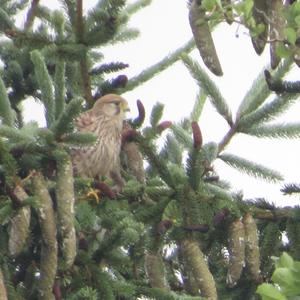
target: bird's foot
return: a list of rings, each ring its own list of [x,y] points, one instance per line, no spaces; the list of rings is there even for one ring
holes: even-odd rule
[[[100,192],[102,192],[98,189],[95,189],[91,188],[88,192],[87,194],[87,198],[92,199],[94,199],[98,205],[100,202],[100,198],[101,200]]]

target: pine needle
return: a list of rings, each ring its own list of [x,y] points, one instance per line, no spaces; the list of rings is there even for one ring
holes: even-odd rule
[[[283,180],[283,178],[281,174],[276,171],[271,169],[264,166],[248,160],[232,154],[225,153],[217,156],[227,164],[234,168],[251,176],[262,179],[272,182],[275,182]]]

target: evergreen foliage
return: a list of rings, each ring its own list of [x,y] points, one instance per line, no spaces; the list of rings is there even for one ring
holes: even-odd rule
[[[298,261],[300,248],[299,207],[279,208],[260,199],[246,201],[240,194],[234,194],[229,185],[219,177],[214,168],[215,161],[221,160],[231,166],[252,176],[272,181],[283,181],[281,174],[256,162],[225,152],[226,147],[237,134],[241,133],[263,138],[299,138],[300,125],[296,123],[271,123],[298,100],[295,91],[287,88],[281,93],[273,94],[262,72],[242,100],[237,113],[234,117],[227,101],[206,70],[187,54],[195,47],[194,39],[131,79],[123,75],[114,76],[114,72],[125,71],[129,64],[121,61],[107,62],[101,52],[101,47],[137,37],[137,31],[126,27],[130,17],[149,4],[151,0],[138,0],[130,5],[124,0],[102,0],[84,14],[82,0],[60,0],[63,12],[51,10],[41,5],[38,0],[16,1],[0,0],[0,33],[5,38],[0,41],[0,56],[3,66],[0,82],[0,299],[175,299],[179,300],[206,299],[255,299],[255,291],[262,280],[269,280],[274,270],[272,256],[278,256],[285,250]],[[94,135],[74,131],[74,121],[81,112],[91,107],[98,97],[110,92],[122,93],[133,89],[181,59],[199,86],[199,91],[191,114],[178,123],[163,120],[163,104],[155,104],[150,114],[150,125],[144,126],[145,110],[141,101],[137,101],[138,117],[126,121],[122,138],[122,175],[125,186],[116,194],[108,177],[102,183],[93,178],[81,178],[73,175],[71,160],[72,149],[92,145],[97,140]],[[253,1],[246,0],[235,6],[226,1],[203,1],[200,12],[206,35],[221,20],[232,22],[236,12],[256,39],[261,32],[253,24]],[[203,140],[201,128],[201,117],[207,98],[211,102],[219,115],[227,121],[228,131],[220,141],[210,142]],[[45,108],[46,127],[42,128],[35,122],[24,124],[21,103],[29,97],[39,101]],[[270,73],[275,83],[281,82],[293,63],[289,57]],[[282,190],[285,194],[300,193],[298,184],[286,184]],[[295,15],[299,6],[292,4],[287,16],[291,31],[296,25],[289,18]],[[147,160],[147,167],[136,170],[132,164],[132,150],[142,165]],[[15,21],[20,12],[26,13],[24,25],[17,28]],[[94,202],[92,189],[100,186],[99,196]],[[202,47],[200,38],[195,36],[197,47]],[[196,10],[199,1],[190,1]],[[287,235],[287,242],[283,244],[282,233]],[[194,18],[190,25],[199,26]],[[294,50],[288,45],[291,56]]]

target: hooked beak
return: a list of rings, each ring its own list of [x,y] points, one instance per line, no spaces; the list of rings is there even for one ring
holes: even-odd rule
[[[121,102],[120,106],[122,111],[125,112],[125,113],[130,111],[130,109],[127,102],[123,101],[125,102]]]

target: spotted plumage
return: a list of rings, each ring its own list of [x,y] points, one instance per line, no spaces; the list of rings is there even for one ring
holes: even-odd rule
[[[107,176],[112,177],[112,174],[119,174],[120,170],[120,160],[121,136],[123,123],[128,106],[127,101],[118,95],[112,94],[108,94],[96,101],[93,108],[81,114],[76,120],[76,127],[79,132],[91,132],[97,136],[97,140],[95,144],[89,147],[75,150],[72,155],[75,173],[81,176],[94,178],[96,177]]]

